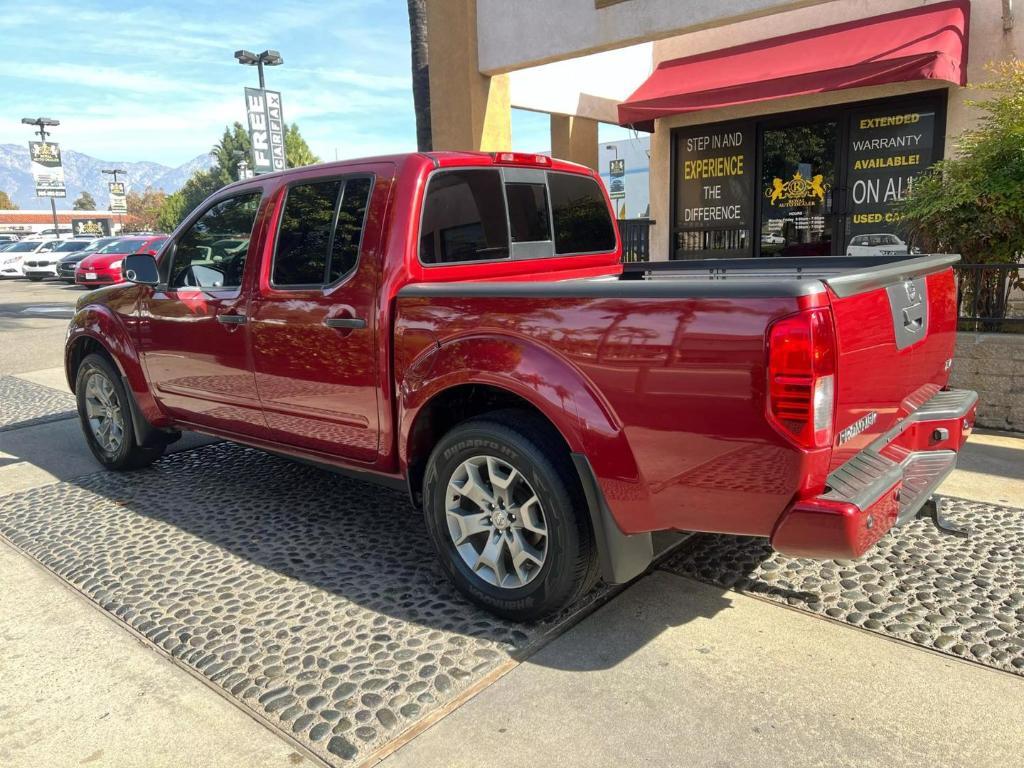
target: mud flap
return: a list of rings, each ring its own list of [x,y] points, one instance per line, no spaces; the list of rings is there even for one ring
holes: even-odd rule
[[[652,564],[654,553],[651,533],[629,535],[622,532],[607,505],[587,456],[580,453],[571,453],[572,459],[579,475],[586,499],[599,558],[602,579],[608,584],[623,584],[642,574]]]

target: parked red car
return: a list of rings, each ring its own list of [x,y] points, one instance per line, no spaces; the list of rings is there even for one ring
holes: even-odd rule
[[[123,260],[127,255],[144,253],[154,256],[166,240],[166,236],[127,236],[110,243],[94,253],[87,256],[78,263],[75,269],[75,283],[79,285],[95,286],[108,285],[123,282],[121,266]]]
[[[598,574],[621,584],[651,565],[657,531],[706,531],[764,537],[785,554],[832,559],[858,557],[893,528],[916,516],[951,469],[974,423],[977,394],[947,388],[956,328],[955,255],[749,259],[624,265],[608,196],[593,171],[540,155],[436,152],[320,165],[245,180],[222,189],[181,224],[159,256],[126,256],[124,273],[133,283],[83,295],[68,334],[65,362],[86,440],[102,465],[121,470],[147,465],[184,429],[205,432],[403,488],[424,512],[427,532],[448,575],[467,596],[502,616],[530,620],[556,610],[588,588]]]

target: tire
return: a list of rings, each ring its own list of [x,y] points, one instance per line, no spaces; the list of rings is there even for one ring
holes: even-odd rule
[[[75,388],[80,422],[89,448],[101,465],[108,469],[118,471],[138,469],[149,465],[163,454],[166,445],[144,449],[136,443],[130,397],[115,366],[103,355],[92,353],[84,359],[78,369]],[[104,420],[108,425],[103,429]]]
[[[43,280],[43,276],[41,275],[27,275],[28,279],[33,282],[39,282]]]
[[[584,502],[563,446],[551,436],[549,425],[524,413],[503,412],[467,421],[448,432],[434,448],[425,471],[423,492],[425,524],[442,566],[460,592],[495,615],[518,621],[535,621],[560,610],[583,595],[596,581],[597,560]],[[525,503],[534,495],[538,503]],[[498,502],[493,507],[486,499]]]

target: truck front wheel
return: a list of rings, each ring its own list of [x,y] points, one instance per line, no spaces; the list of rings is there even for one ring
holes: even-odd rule
[[[114,365],[104,356],[94,353],[85,357],[78,369],[75,389],[81,426],[91,452],[104,467],[114,470],[138,469],[147,466],[161,456],[165,446],[146,448],[139,445],[135,438],[131,405],[128,399],[131,395],[126,390]]]
[[[581,596],[596,580],[596,562],[593,540],[569,463],[543,429],[530,429],[531,419],[497,420],[492,417],[470,420],[447,433],[432,452],[424,478],[424,507],[427,528],[445,571],[463,594],[493,613],[518,621],[532,621],[553,613]]]

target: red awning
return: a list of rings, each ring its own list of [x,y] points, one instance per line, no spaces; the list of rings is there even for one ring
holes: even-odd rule
[[[786,97],[896,82],[926,79],[944,80],[963,86],[966,82],[969,0],[954,0],[784,36],[661,63],[639,89],[618,106],[619,124],[652,131],[654,119],[670,115]]]

